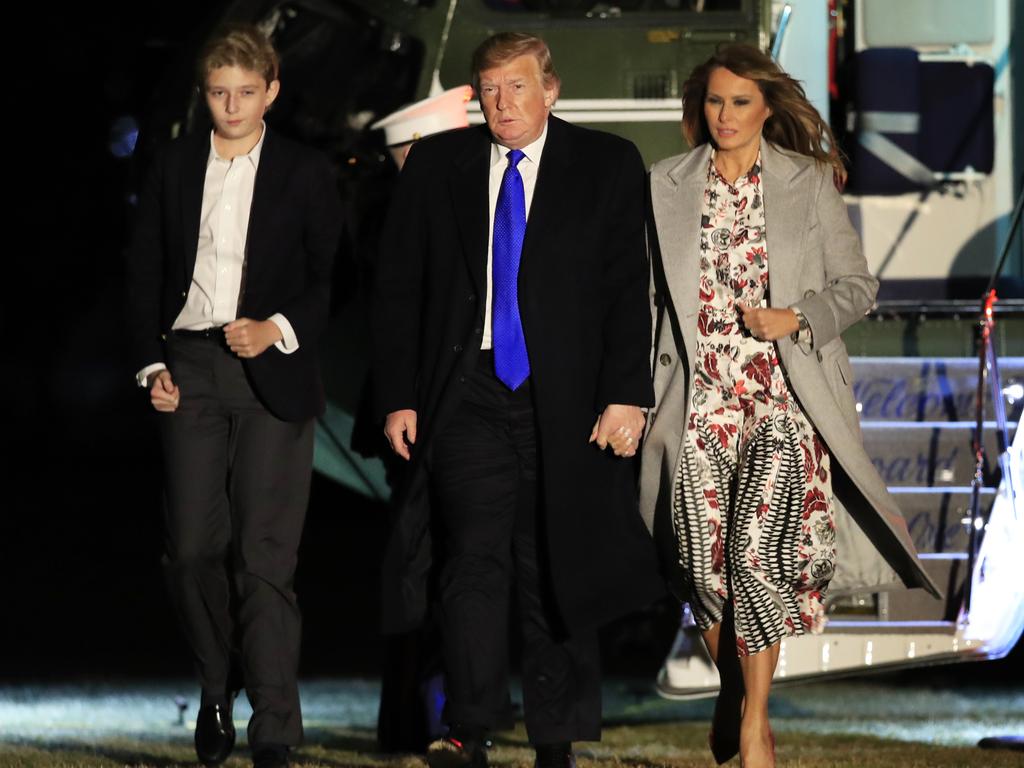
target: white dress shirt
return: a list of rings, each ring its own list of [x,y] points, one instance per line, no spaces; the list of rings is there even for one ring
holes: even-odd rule
[[[185,304],[172,325],[173,330],[203,330],[224,325],[236,319],[243,279],[248,230],[255,180],[266,131],[265,122],[259,141],[248,153],[228,160],[217,153],[212,130],[202,198],[200,223],[195,266]],[[274,344],[282,353],[289,354],[298,349],[298,341],[291,325],[283,315],[276,313],[269,318],[281,331],[283,338]],[[149,375],[166,367],[162,361],[147,366],[136,374],[139,385],[144,386]]]
[[[502,180],[508,164],[507,155],[510,149],[492,142],[489,178],[489,217],[487,263],[487,291],[485,307],[485,316],[481,349],[492,349],[492,288],[493,230],[496,206]],[[526,215],[528,219],[543,150],[546,139],[547,123],[542,133],[534,142],[522,148],[524,155],[517,166],[523,181]]]

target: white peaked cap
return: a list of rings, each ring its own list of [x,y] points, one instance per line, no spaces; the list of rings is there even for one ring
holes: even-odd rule
[[[461,85],[434,96],[406,106],[374,123],[370,129],[384,129],[386,143],[389,147],[404,144],[436,133],[469,126],[466,104],[472,97],[472,88],[468,85]]]

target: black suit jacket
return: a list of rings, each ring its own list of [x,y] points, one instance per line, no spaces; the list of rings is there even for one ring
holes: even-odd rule
[[[649,405],[653,402],[649,359],[651,338],[644,222],[644,167],[636,147],[622,138],[574,126],[551,117],[519,264],[519,304],[528,354],[539,432],[542,488],[552,579],[561,616],[571,629],[594,626],[652,600],[662,590],[649,537],[637,512],[633,461],[602,452],[587,442],[596,417],[610,403]],[[401,173],[382,240],[374,298],[374,377],[379,415],[410,407],[418,412],[418,437],[407,484],[398,492],[399,516],[385,571],[385,627],[398,630],[415,623],[426,609],[425,583],[430,564],[427,475],[422,464],[434,435],[460,400],[463,376],[474,364],[480,348],[485,309],[488,230],[488,185],[492,138],[484,126],[431,137],[415,144]]]
[[[323,413],[325,400],[318,367],[318,343],[328,317],[331,266],[341,232],[342,215],[332,169],[323,155],[275,134],[268,127],[256,175],[248,232],[245,275],[238,316],[262,320],[279,311],[292,323],[300,348],[288,356],[272,345],[261,356],[243,361],[257,395],[272,414],[286,421],[303,421]],[[129,320],[137,369],[165,360],[163,344],[185,302],[194,271],[206,167],[210,148],[209,132],[175,139],[157,155],[141,196],[136,226],[129,253],[127,273]]]

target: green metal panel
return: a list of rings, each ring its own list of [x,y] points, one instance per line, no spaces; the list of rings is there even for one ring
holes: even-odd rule
[[[425,98],[429,92],[436,67],[441,85],[448,88],[471,81],[470,63],[473,50],[489,35],[502,31],[521,31],[539,35],[549,43],[562,83],[561,99],[678,99],[688,73],[711,54],[717,45],[726,41],[742,41],[757,45],[767,43],[771,9],[769,0],[740,0],[739,10],[696,12],[688,10],[623,11],[617,16],[610,10],[616,3],[593,3],[589,18],[586,12],[511,12],[495,10],[483,0],[438,0],[429,7],[418,7],[403,0],[349,0],[400,33],[417,37],[425,46],[424,67],[419,78],[417,98]],[[678,122],[642,122],[591,124],[595,127],[627,137],[638,145],[647,163],[685,149]],[[628,9],[657,3],[621,3]]]
[[[688,146],[682,135],[680,124],[675,122],[646,123],[630,122],[616,122],[614,123],[588,123],[586,127],[609,132],[628,139],[639,147],[646,167],[663,158],[683,152]]]
[[[875,316],[856,324],[843,333],[843,338],[851,355],[859,356],[926,357],[973,357],[977,352],[977,321],[969,317],[890,319]],[[995,351],[999,357],[1024,357],[1024,316],[1005,316],[997,318],[993,340]]]
[[[697,14],[692,12],[624,13],[618,18],[590,18],[540,13],[506,13],[489,10],[481,0],[459,3],[453,22],[440,70],[440,81],[448,87],[468,80],[471,55],[476,46],[489,35],[501,31],[521,31],[539,35],[549,44],[563,83],[562,96],[566,98],[636,98],[636,75],[666,75],[667,89],[659,98],[679,97],[679,88],[691,69],[710,54],[718,43],[728,40],[740,40],[758,44],[766,17],[761,0],[744,0],[740,11]]]

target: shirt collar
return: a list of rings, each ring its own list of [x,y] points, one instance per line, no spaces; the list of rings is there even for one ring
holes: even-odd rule
[[[540,162],[544,146],[546,141],[547,127],[546,121],[541,135],[532,143],[522,148],[524,159],[536,165]],[[496,142],[492,142],[491,158],[490,167],[503,163],[507,163],[507,154],[510,149]]]
[[[258,166],[264,142],[267,132],[265,121],[261,121],[261,134],[259,139],[255,146],[244,156],[237,156],[247,158],[251,163],[254,170],[258,169]],[[210,151],[207,166],[217,160],[229,162],[217,153],[214,141],[214,130],[210,131]]]
[[[751,169],[733,184],[727,181],[719,172],[715,164],[716,150],[713,148],[709,159],[708,174],[708,182],[716,180],[732,189],[738,189],[748,184],[758,185],[760,181],[762,162],[760,149]]]

